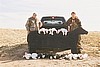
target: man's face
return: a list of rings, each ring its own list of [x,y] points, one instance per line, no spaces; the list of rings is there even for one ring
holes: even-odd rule
[[[76,14],[71,14],[71,15],[74,19],[76,16]]]
[[[32,17],[35,18],[36,18],[36,15],[34,13]]]

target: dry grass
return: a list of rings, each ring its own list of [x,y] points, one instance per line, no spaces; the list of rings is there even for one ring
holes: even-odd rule
[[[99,67],[100,65],[100,32],[89,32],[89,34],[87,35],[82,35],[82,39],[81,42],[83,49],[82,53],[88,53],[89,55],[88,59],[82,60],[71,60],[73,61],[65,60],[47,60],[49,59],[43,60],[24,60],[22,57],[23,54],[26,50],[27,52],[27,44],[26,40],[27,32],[25,30],[11,29],[0,29],[0,67]]]

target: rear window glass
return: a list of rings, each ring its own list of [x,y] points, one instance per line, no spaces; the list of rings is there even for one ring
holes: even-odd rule
[[[59,21],[66,22],[64,18],[65,17],[43,17],[41,20],[41,22],[48,21]]]

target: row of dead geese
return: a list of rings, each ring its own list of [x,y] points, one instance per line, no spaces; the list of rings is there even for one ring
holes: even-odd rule
[[[47,28],[43,28],[39,29],[38,33],[41,34],[41,33],[46,34],[54,35],[54,33],[55,31],[57,35],[58,34],[61,32],[64,36],[65,34],[66,36],[68,31],[64,28],[58,29],[58,30],[55,28],[45,29]]]
[[[63,59],[70,60],[74,59],[75,60],[80,59],[84,59],[88,58],[88,54],[84,53],[86,54],[62,54],[64,55],[55,54],[41,53],[32,53],[32,54],[25,52],[25,55],[24,53],[23,58],[28,59],[26,60],[31,59],[35,59],[33,60],[38,59]]]

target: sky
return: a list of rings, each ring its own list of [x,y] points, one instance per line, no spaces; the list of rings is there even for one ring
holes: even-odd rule
[[[100,0],[0,0],[0,28],[8,28],[21,29],[25,29],[25,24],[28,18],[31,17],[34,12],[37,13],[38,16],[37,16],[40,20],[42,16],[64,16],[66,20],[71,16],[70,13],[74,11],[74,13],[75,11],[78,17],[81,21],[82,25],[82,27],[88,31],[100,31]]]

